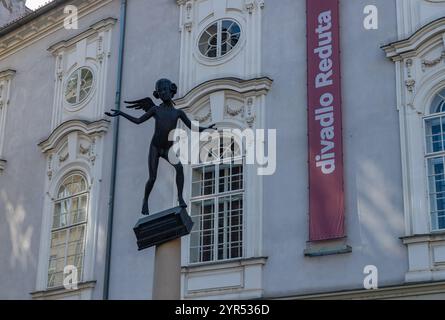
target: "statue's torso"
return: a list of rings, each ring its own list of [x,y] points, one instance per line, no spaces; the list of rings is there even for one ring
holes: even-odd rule
[[[155,132],[153,138],[152,143],[156,146],[163,149],[168,149],[173,145],[173,141],[169,141],[169,135],[172,130],[176,129],[178,120],[180,113],[178,110],[173,107],[167,107],[160,105],[162,106],[155,107],[154,111],[155,125]]]

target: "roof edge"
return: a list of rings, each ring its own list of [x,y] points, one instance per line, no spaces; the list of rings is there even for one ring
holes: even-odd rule
[[[27,24],[28,23],[54,9],[60,5],[71,0],[54,0],[50,2],[42,7],[38,8],[37,10],[33,11],[27,7],[29,13],[14,21],[0,28],[0,38]]]

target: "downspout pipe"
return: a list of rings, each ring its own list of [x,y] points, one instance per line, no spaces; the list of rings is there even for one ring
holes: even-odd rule
[[[109,289],[112,245],[113,223],[115,199],[116,179],[117,160],[119,132],[119,117],[115,117],[114,120],[112,160],[111,178],[108,208],[108,215],[107,236],[105,266],[104,279],[103,294],[103,300],[109,300]],[[121,110],[121,94],[122,86],[123,66],[125,42],[126,22],[127,0],[121,0],[120,13],[120,35],[119,52],[117,72],[116,92],[115,99],[115,110]]]

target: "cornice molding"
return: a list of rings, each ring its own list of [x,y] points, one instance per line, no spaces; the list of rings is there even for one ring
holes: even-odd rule
[[[77,288],[78,289],[68,290],[63,287],[61,287],[53,288],[42,291],[31,292],[32,299],[40,300],[43,299],[53,299],[56,297],[58,298],[66,296],[70,296],[81,293],[83,291],[90,289],[94,289],[96,285],[96,281],[94,280],[92,281],[78,283]]]
[[[81,132],[86,135],[90,135],[97,134],[101,135],[107,132],[110,124],[108,120],[103,119],[96,121],[92,122],[84,120],[70,120],[65,122],[60,125],[44,140],[37,145],[41,148],[42,153],[46,153],[51,150],[57,147],[60,141],[70,133],[76,131]]]
[[[387,57],[394,61],[399,61],[404,58],[417,55],[419,50],[426,44],[430,42],[440,40],[438,39],[443,39],[445,32],[445,16],[424,26],[419,29],[408,38],[385,45],[381,47],[385,52]]]
[[[59,5],[44,14],[33,19],[16,28],[10,32],[3,35],[0,39],[0,60],[18,51],[63,28],[63,24],[65,16],[63,11],[65,6]],[[113,0],[73,0],[70,4],[75,5],[78,9],[78,18],[81,19],[81,18],[111,2]]]
[[[392,299],[404,297],[414,297],[424,295],[445,294],[445,282],[431,282],[412,284],[406,284],[383,287],[378,289],[370,290],[353,290],[347,291],[326,293],[302,295],[291,296],[289,297],[277,298],[277,300],[361,300]],[[265,297],[265,299],[272,299],[274,298]]]
[[[267,77],[262,77],[248,80],[244,80],[237,78],[221,78],[207,81],[193,88],[184,96],[174,101],[178,109],[182,109],[191,106],[204,97],[219,91],[230,91],[249,96],[266,95],[271,88],[273,82],[274,81]]]
[[[108,30],[117,23],[117,19],[110,17],[98,22],[90,26],[90,28],[83,32],[77,35],[66,40],[61,41],[54,44],[47,50],[54,55],[57,55],[58,52],[67,48],[82,40],[100,32]]]

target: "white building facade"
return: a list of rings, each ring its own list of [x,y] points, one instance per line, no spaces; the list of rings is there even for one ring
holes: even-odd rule
[[[249,164],[246,158],[247,143],[232,138],[215,140],[195,146],[200,150],[222,150],[219,161],[185,165],[185,194],[189,214],[195,223],[191,234],[180,239],[179,299],[304,299],[319,298],[366,299],[445,298],[445,0],[371,0],[378,28],[366,29],[363,23],[369,1],[339,1],[340,31],[345,222],[346,238],[309,244],[308,133],[306,27],[306,0],[56,0],[0,28],[0,271],[0,299],[153,299],[156,295],[156,248],[138,251],[133,228],[140,215],[141,200],[148,175],[147,154],[154,126],[152,121],[138,127],[123,119],[117,122],[103,114],[124,101],[152,97],[155,81],[167,77],[179,86],[174,106],[204,126],[215,124],[219,130],[266,130],[265,150],[276,140],[276,161],[270,174],[258,175],[265,164]],[[156,184],[150,199],[150,212],[158,212],[176,205],[175,171],[161,160]],[[66,289],[66,278],[76,269],[78,287]],[[76,28],[69,18],[76,13]],[[136,117],[143,112],[127,110]],[[338,244],[349,250],[336,250]],[[225,163],[227,157],[238,161]]]

